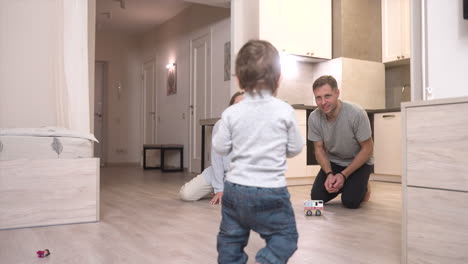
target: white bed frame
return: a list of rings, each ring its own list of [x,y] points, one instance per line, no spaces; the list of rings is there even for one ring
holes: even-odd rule
[[[100,175],[99,158],[78,158],[76,159],[23,159],[0,161],[0,229],[5,229],[88,222],[94,222],[99,221],[99,191]]]

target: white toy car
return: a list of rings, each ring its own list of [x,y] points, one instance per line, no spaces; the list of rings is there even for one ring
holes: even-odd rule
[[[315,215],[316,216],[320,216],[323,214],[324,206],[323,200],[308,200],[304,202],[304,212],[305,216],[311,216]]]

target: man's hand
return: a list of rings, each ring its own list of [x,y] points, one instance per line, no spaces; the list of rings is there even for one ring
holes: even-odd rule
[[[335,175],[331,174],[330,173],[327,177],[327,178],[324,185],[326,190],[330,193],[332,193],[336,192],[333,187],[334,183],[335,185],[336,179]]]
[[[223,192],[219,192],[215,194],[213,198],[212,198],[210,202],[211,202],[212,206],[213,205],[219,202],[220,205],[222,202],[222,200]]]
[[[336,179],[335,183],[333,184],[332,188],[339,190],[342,188],[343,188],[345,180],[344,175],[343,175],[339,173],[335,175]]]
[[[325,185],[325,189],[330,193],[335,193],[339,191],[343,186],[343,184],[344,182],[342,176],[337,174],[335,175],[332,174],[328,175],[324,185]]]

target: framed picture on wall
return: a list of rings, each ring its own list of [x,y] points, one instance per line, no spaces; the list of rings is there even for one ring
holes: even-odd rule
[[[166,68],[167,68],[167,96],[172,95],[177,93],[176,72],[176,64],[174,63],[170,64],[168,64]]]

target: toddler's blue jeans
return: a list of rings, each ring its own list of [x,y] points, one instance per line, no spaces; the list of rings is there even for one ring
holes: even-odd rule
[[[256,256],[256,261],[262,264],[281,264],[286,263],[296,250],[297,246],[298,236],[294,214],[290,201],[290,195],[286,187],[276,188],[264,188],[245,186],[225,181],[224,194],[222,198],[222,219],[218,236],[217,244],[218,254],[218,263],[223,264],[242,264],[246,263],[248,258],[244,250],[249,238],[250,230],[257,232],[266,242],[266,246],[259,251]]]

